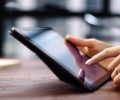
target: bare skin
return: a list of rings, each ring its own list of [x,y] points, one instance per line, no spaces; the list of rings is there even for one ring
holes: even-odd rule
[[[87,61],[86,64],[89,65],[96,63],[100,63],[99,62],[111,57],[115,57],[115,59],[111,61],[109,65],[108,64],[108,69],[111,73],[111,78],[112,78],[114,83],[118,85],[120,85],[120,72],[119,74],[120,70],[120,46],[112,47],[111,45],[101,41],[94,39],[83,39],[67,35],[65,39],[68,41],[69,41],[75,45],[83,52],[91,57],[93,57]]]
[[[89,39],[84,39],[76,37],[75,37],[68,35],[64,38],[68,41],[69,41],[75,45],[86,54],[90,55],[91,57],[97,54],[106,48],[112,47],[111,46],[111,45],[101,41],[94,39],[95,38]]]

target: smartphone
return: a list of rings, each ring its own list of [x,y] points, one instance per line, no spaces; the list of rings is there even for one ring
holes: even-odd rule
[[[89,66],[85,64],[86,60],[87,60],[90,58],[85,55],[75,46],[71,43],[65,40],[63,36],[58,33],[53,29],[48,27],[40,28],[17,28],[13,27],[10,31],[10,34],[19,41],[35,53],[48,67],[60,80],[70,84],[79,88],[80,89],[89,91],[93,91],[97,89],[103,84],[110,78],[110,73],[105,69],[99,65],[97,64],[89,65]]]

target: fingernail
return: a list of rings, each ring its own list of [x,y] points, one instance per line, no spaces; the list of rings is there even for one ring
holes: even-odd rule
[[[69,37],[69,35],[66,35],[65,37],[66,41]]]
[[[85,62],[86,65],[90,65],[92,62],[92,60],[90,59]]]
[[[71,36],[67,34],[66,36],[68,37]]]

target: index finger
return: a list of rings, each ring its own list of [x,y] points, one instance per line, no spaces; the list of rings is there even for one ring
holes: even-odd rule
[[[87,66],[88,65],[100,62],[101,61],[106,59],[106,58],[118,56],[120,53],[120,49],[119,51],[120,47],[111,47],[106,49],[105,49],[101,52],[97,54],[87,61],[86,62]]]
[[[92,45],[88,40],[75,37],[68,35],[67,34],[65,38],[68,42],[69,41],[74,44],[78,46],[85,47],[85,46],[90,47],[92,47]]]

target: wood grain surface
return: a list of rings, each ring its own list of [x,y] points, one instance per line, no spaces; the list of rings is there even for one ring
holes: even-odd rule
[[[58,80],[58,79],[47,67],[41,60],[37,59],[33,59],[29,60],[23,60],[21,65],[19,66],[2,69],[0,71],[0,100],[120,100],[120,88],[117,86],[111,81],[110,81],[106,83],[101,87],[97,90],[93,92],[83,92],[72,86],[63,82]]]

